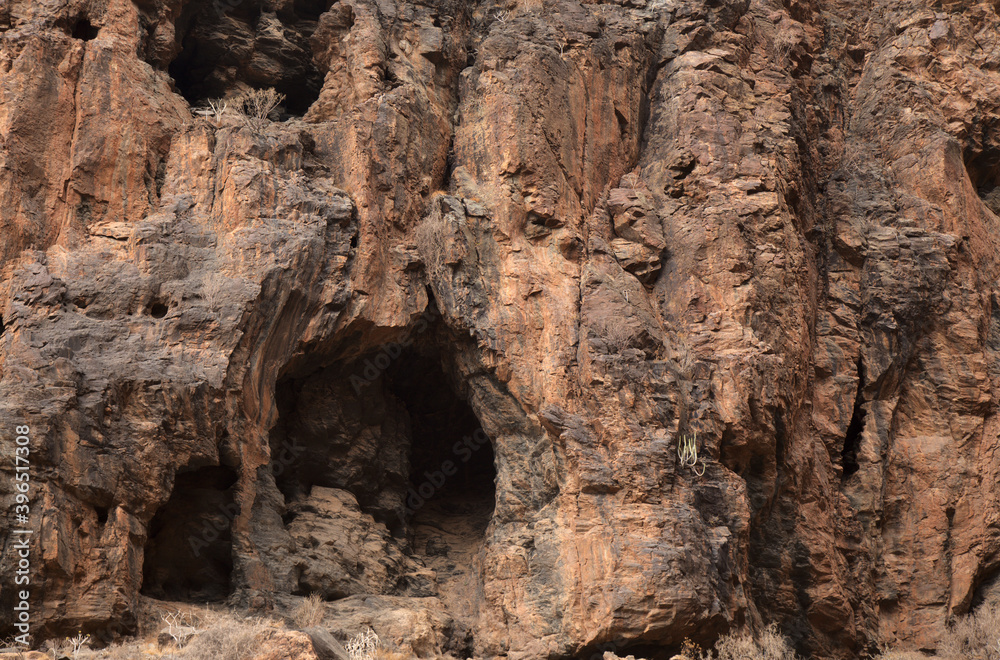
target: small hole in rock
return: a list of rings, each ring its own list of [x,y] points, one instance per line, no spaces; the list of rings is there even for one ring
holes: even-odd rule
[[[0,335],[1,337],[4,333],[6,328],[5,329],[5,324],[4,320],[2,316],[0,316]]]
[[[159,302],[155,302],[149,306],[149,313],[152,317],[157,318],[161,318],[165,317],[169,310],[165,304]]]
[[[94,39],[98,36],[99,28],[91,24],[87,18],[80,18],[75,23],[72,30],[71,35],[74,39],[89,41]]]
[[[109,514],[109,509],[106,507],[95,506],[95,511],[99,525],[105,525],[107,522]]]

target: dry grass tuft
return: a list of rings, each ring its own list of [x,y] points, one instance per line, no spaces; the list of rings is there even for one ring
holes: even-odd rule
[[[212,625],[192,638],[177,657],[189,660],[250,660],[260,645],[270,626],[260,619],[240,619],[234,616],[220,616]]]
[[[733,633],[725,635],[718,640],[715,646],[715,657],[719,660],[797,660],[797,657],[785,638],[778,632],[776,625],[772,624],[765,629],[760,635],[753,636],[746,632]],[[713,659],[713,654],[702,654],[701,660],[709,660]]]
[[[157,657],[175,660],[251,660],[260,649],[272,627],[267,621],[260,619],[244,618],[229,612],[201,613],[196,624],[198,630],[182,648],[172,642],[162,647],[150,638],[132,640],[110,646],[102,651],[92,653],[85,656],[94,660],[146,660]]]
[[[377,634],[371,628],[357,635],[348,642],[345,646],[351,660],[376,660],[380,644],[380,640]]]
[[[981,606],[978,610],[958,620],[952,625],[943,639],[935,657],[941,660],[1000,660],[1000,602]],[[931,657],[920,652],[891,650],[886,649],[874,660],[920,660]]]
[[[309,597],[303,598],[301,602],[292,614],[292,621],[299,630],[319,625],[323,620],[325,616],[325,605],[320,595],[316,593],[312,593]]]
[[[973,613],[957,621],[943,641],[941,651],[943,657],[956,660],[1000,660],[1000,602],[982,606]]]

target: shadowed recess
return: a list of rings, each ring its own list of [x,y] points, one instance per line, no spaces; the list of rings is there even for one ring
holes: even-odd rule
[[[169,500],[157,513],[151,522],[144,556],[142,594],[156,598],[189,602],[219,601],[229,597],[232,566],[232,544],[230,526],[236,512],[232,489],[237,479],[235,471],[226,467],[210,466],[178,474]]]
[[[182,95],[193,105],[202,105],[210,99],[228,98],[251,88],[261,89],[272,87],[285,96],[284,106],[278,109],[274,118],[303,115],[318,97],[323,83],[324,73],[314,60],[310,39],[317,27],[319,18],[330,6],[332,0],[301,0],[283,5],[284,10],[268,11],[259,0],[215,3],[189,3],[176,23],[176,30],[181,46],[179,54],[169,65],[168,70]]]
[[[435,546],[443,548],[447,543],[478,547],[494,509],[496,474],[492,444],[468,403],[455,394],[436,354],[409,352],[400,356],[386,372],[389,391],[403,402],[410,416],[411,432],[410,470],[406,504],[416,553],[433,554]]]
[[[846,434],[842,454],[843,479],[845,480],[858,471],[859,467],[857,458],[860,441],[864,428],[865,420],[864,399],[863,392],[865,377],[863,364],[860,357],[857,364],[858,374],[858,387],[852,416]]]
[[[300,378],[285,378],[277,387],[279,420],[271,433],[271,450],[276,484],[288,503],[308,498],[314,486],[346,490],[356,497],[360,507],[419,555],[445,554],[452,548],[460,564],[464,555],[479,548],[494,509],[496,472],[492,442],[444,366],[449,347],[433,340],[429,330],[416,347],[406,349],[392,342],[357,359],[338,362]]]

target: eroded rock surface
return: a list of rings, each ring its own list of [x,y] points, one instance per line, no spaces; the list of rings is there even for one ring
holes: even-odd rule
[[[31,426],[33,611],[38,635],[127,633],[134,627],[139,595],[217,599],[261,611],[290,606],[312,591],[328,598],[326,624],[345,639],[369,626],[398,648],[426,657],[445,652],[530,659],[674,653],[686,637],[703,644],[730,628],[776,621],[802,652],[823,658],[851,658],[878,642],[932,651],[949,621],[1000,594],[998,320],[1000,6],[995,3],[814,0],[429,1],[379,0],[74,0],[64,3],[12,0],[0,7],[0,416],[4,511],[13,503],[13,428]],[[207,100],[271,85],[288,97],[263,132],[203,110]],[[0,617],[9,631],[15,554],[7,516],[2,519]],[[698,466],[679,464],[680,439],[697,438]]]

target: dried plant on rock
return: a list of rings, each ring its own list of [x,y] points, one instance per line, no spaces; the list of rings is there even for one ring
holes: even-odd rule
[[[264,133],[270,122],[270,114],[277,109],[285,99],[284,95],[277,92],[272,88],[265,89],[254,89],[238,96],[230,102],[230,107],[236,111],[243,124],[257,134]]]

